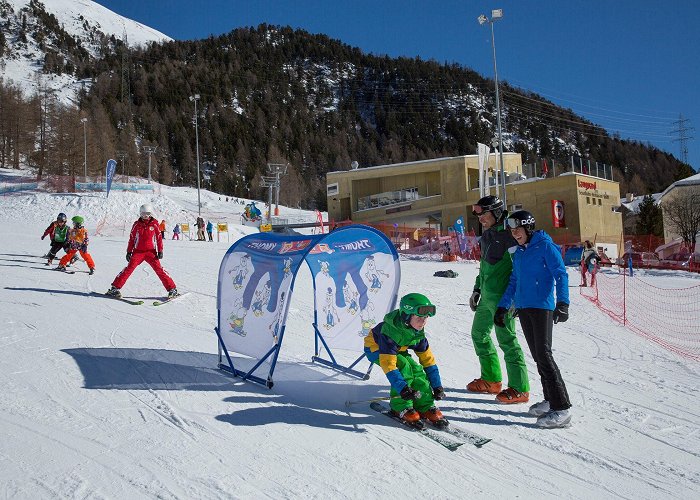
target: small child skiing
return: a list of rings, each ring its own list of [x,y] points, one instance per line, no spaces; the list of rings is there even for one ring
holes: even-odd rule
[[[165,220],[161,220],[159,227],[159,231],[160,229],[162,239],[165,239],[166,226],[166,222]]]
[[[44,232],[41,238],[43,240],[47,235],[50,236],[51,244],[49,252],[46,254],[47,262],[50,266],[58,251],[62,248],[67,252],[68,235],[69,229],[67,222],[67,217],[65,213],[59,213],[56,220],[49,225]]]
[[[180,226],[179,223],[177,225],[176,223],[173,229],[173,234],[172,239],[174,240],[178,240],[180,239],[179,236],[181,232]]]
[[[149,204],[145,204],[140,207],[140,217],[132,226],[126,254],[127,265],[115,278],[110,289],[106,293],[106,295],[121,298],[120,290],[136,268],[144,261],[150,265],[161,281],[168,293],[168,300],[179,295],[175,283],[162,266],[159,260],[163,258],[163,242],[158,221],[153,216],[153,207]]]
[[[210,242],[213,242],[213,225],[211,221],[209,220],[208,219],[206,226],[206,231]]]
[[[435,400],[442,400],[445,396],[438,368],[424,331],[427,319],[435,315],[436,308],[425,295],[412,293],[401,298],[400,308],[387,314],[383,321],[370,330],[364,341],[364,351],[368,360],[381,366],[391,385],[390,402],[391,412],[410,424],[416,424],[423,418],[427,419],[436,426],[444,427],[448,424],[442,413],[435,405]],[[419,365],[408,352],[409,348],[417,353]]]
[[[94,274],[95,269],[95,265],[93,260],[87,249],[89,242],[88,232],[84,226],[84,217],[75,215],[77,216],[72,217],[73,226],[68,233],[68,242],[67,244],[69,249],[66,254],[61,259],[56,269],[60,271],[65,271],[67,265],[71,262],[73,257],[79,252],[80,256],[84,259],[89,268],[89,275]]]

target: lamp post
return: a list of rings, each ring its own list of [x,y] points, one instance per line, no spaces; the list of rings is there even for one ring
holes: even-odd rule
[[[493,57],[494,68],[497,117],[497,126],[499,153],[501,178],[503,194],[503,203],[507,209],[507,201],[503,154],[503,147],[501,123],[500,100],[496,58],[495,39],[493,26],[495,22],[503,17],[503,9],[492,9],[490,20],[483,13],[477,18],[480,25],[489,23],[491,28],[491,37]]]
[[[152,146],[146,146],[145,145],[144,150],[148,155],[148,180],[149,184],[152,183],[151,168],[151,155],[156,152],[157,148],[158,147]]]
[[[84,175],[85,179],[84,182],[87,182],[87,163],[86,142],[86,126],[87,118],[84,117],[80,120],[83,125],[84,133]]]
[[[198,133],[198,123],[197,106],[197,102],[200,98],[200,94],[195,94],[194,96],[190,96],[189,99],[194,102],[194,116],[195,120],[196,140],[196,151],[197,173],[197,182],[198,204],[198,215],[201,216],[201,207],[200,184],[200,173],[199,156]]]

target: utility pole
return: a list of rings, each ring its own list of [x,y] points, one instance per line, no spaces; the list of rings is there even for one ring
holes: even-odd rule
[[[83,125],[84,133],[84,176],[85,178],[84,182],[87,182],[87,163],[86,142],[86,126],[87,118],[84,117],[80,120]]]
[[[201,98],[199,94],[194,95],[189,97],[190,101],[194,101],[194,119],[196,135],[196,151],[197,173],[197,183],[198,205],[198,215],[201,216],[201,206],[200,183],[200,173],[199,154],[198,131],[197,101]]]
[[[680,159],[683,163],[688,164],[688,157],[687,142],[695,137],[686,135],[686,132],[694,130],[694,127],[686,126],[689,122],[689,118],[683,118],[683,114],[679,114],[679,120],[672,122],[678,127],[669,133],[678,134],[678,138],[673,140],[672,142],[680,142]]]
[[[151,170],[151,155],[156,152],[157,148],[156,146],[145,146],[144,149],[145,151],[148,155],[148,179],[149,185],[152,181]]]

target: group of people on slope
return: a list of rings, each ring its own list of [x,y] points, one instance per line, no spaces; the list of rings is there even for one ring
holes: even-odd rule
[[[497,401],[503,404],[528,403],[530,387],[524,355],[516,337],[514,318],[518,317],[527,343],[541,379],[544,399],[529,407],[529,414],[537,418],[537,425],[544,428],[566,427],[571,423],[570,401],[563,379],[552,354],[552,325],[567,320],[569,304],[567,272],[559,249],[544,231],[535,229],[535,218],[529,211],[521,210],[509,215],[500,199],[494,196],[485,196],[472,208],[484,230],[480,241],[481,253],[480,271],[469,301],[470,307],[475,314],[471,334],[474,347],[480,363],[481,375],[467,385],[467,390],[474,393],[495,394]],[[365,354],[370,361],[381,366],[391,385],[391,411],[411,424],[424,417],[439,426],[445,418],[434,402],[446,397],[438,367],[425,334],[426,319],[435,315],[437,309],[424,294],[412,293],[401,298],[399,309],[391,312],[365,338]],[[503,388],[501,367],[491,334],[494,327],[499,346],[504,353],[508,387]],[[418,363],[408,353],[409,348],[418,355]]]
[[[208,236],[209,241],[213,241],[213,224],[209,219],[206,223],[202,217],[197,217],[195,225],[197,226],[197,241],[206,241],[205,230]]]
[[[72,217],[73,227],[69,228],[67,224],[67,215],[64,213],[59,213],[56,220],[51,223],[46,229],[41,237],[42,241],[46,236],[50,236],[50,247],[49,251],[44,257],[48,259],[46,265],[51,265],[59,250],[62,249],[67,253],[60,259],[57,270],[64,271],[67,266],[75,262],[78,252],[89,267],[89,274],[94,274],[95,270],[95,265],[93,260],[87,249],[89,242],[88,232],[84,226],[84,217],[77,215]]]
[[[106,294],[110,296],[121,297],[120,290],[137,266],[145,261],[152,267],[167,291],[169,299],[178,295],[176,284],[163,268],[160,261],[163,257],[163,235],[165,231],[164,222],[160,223],[153,216],[153,207],[149,204],[145,204],[140,207],[140,217],[132,226],[126,254],[127,265],[115,278],[111,287]],[[42,240],[49,235],[51,239],[51,246],[47,256],[47,265],[51,264],[57,253],[62,247],[67,253],[62,257],[56,270],[65,271],[67,266],[74,262],[78,251],[87,264],[91,275],[95,273],[95,265],[92,257],[87,251],[89,240],[83,217],[75,215],[72,219],[73,225],[72,229],[67,229],[67,216],[63,213],[59,213],[56,220],[45,231],[41,238]]]

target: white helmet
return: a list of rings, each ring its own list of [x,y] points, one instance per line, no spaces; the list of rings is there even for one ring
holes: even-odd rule
[[[141,216],[146,215],[152,215],[154,211],[152,205],[148,203],[141,205],[140,210],[140,214]]]

